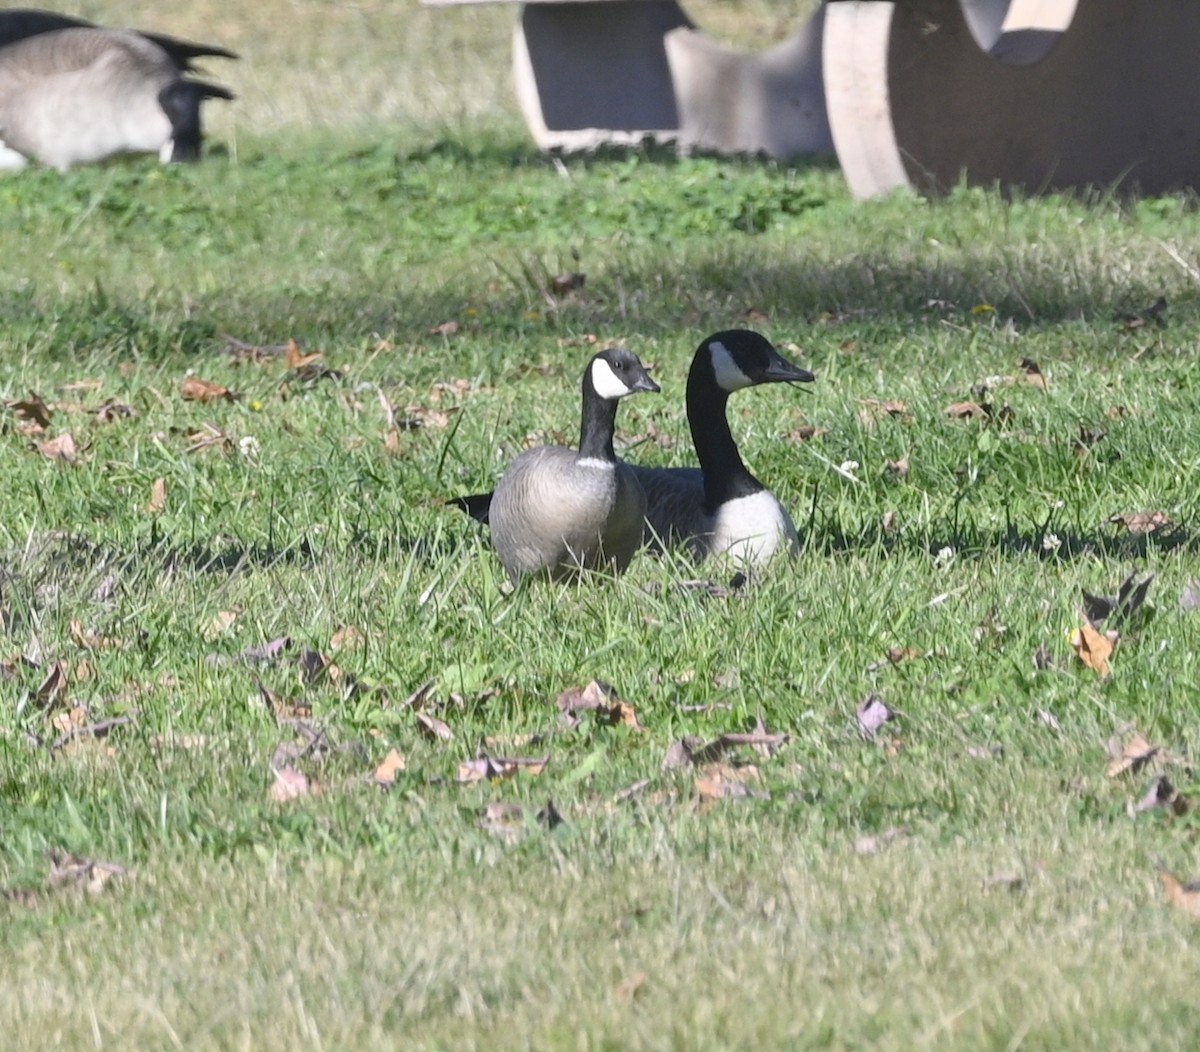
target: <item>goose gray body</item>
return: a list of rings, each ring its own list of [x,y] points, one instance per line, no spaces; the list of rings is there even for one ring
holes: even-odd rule
[[[14,168],[30,157],[60,170],[125,153],[154,152],[165,162],[198,159],[201,143],[200,105],[206,98],[233,98],[226,89],[201,81],[185,79],[171,56],[154,42],[134,31],[91,28],[71,28],[35,34],[0,49],[0,141],[8,152],[5,160]]]
[[[624,572],[642,541],[646,499],[633,469],[616,459],[612,444],[618,399],[640,391],[658,391],[635,354],[614,348],[595,356],[588,364],[582,384],[582,415],[579,451],[551,445],[531,449],[518,456],[506,470],[490,499],[487,515],[496,552],[513,582],[530,575],[546,575],[554,579],[573,577],[582,570],[601,569]]]
[[[765,563],[778,553],[799,551],[798,536],[790,515],[773,494],[744,466],[727,421],[726,402],[732,391],[771,382],[811,382],[814,374],[787,361],[764,337],[748,330],[730,330],[710,336],[698,347],[689,372],[687,391],[687,418],[701,467],[633,468],[647,496],[646,541],[651,547],[685,547],[697,560],[720,554],[749,565]]]
[[[95,24],[84,19],[38,9],[10,9],[0,12],[0,48],[33,36],[70,28],[98,28]],[[236,53],[216,45],[201,44],[179,39],[169,35],[137,30],[140,35],[164,49],[180,73],[195,71],[195,59],[207,57],[237,59]]]

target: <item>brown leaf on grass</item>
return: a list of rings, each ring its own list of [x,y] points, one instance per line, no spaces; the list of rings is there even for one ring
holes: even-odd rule
[[[125,644],[123,640],[112,637],[103,636],[85,628],[80,620],[72,619],[69,624],[69,629],[72,640],[81,648],[92,651],[123,648]]]
[[[895,719],[896,715],[882,700],[878,694],[870,694],[856,707],[856,718],[861,735],[868,740],[874,740],[878,731],[887,723]]]
[[[208,449],[216,448],[227,454],[232,452],[235,447],[234,441],[226,432],[209,422],[205,422],[198,428],[194,430],[172,429],[171,434],[182,434],[187,445],[184,450],[185,454],[193,454]]]
[[[73,438],[70,432],[65,432],[55,438],[45,442],[35,443],[35,447],[39,453],[47,458],[73,464],[77,461],[78,457],[76,446]]]
[[[1137,773],[1161,753],[1161,747],[1150,744],[1142,734],[1136,732],[1124,742],[1120,734],[1114,735],[1107,744],[1107,750],[1110,760],[1106,770],[1107,777],[1114,778],[1127,773]]]
[[[330,651],[335,651],[360,646],[365,643],[366,637],[362,631],[353,625],[347,625],[338,630],[330,639],[329,645]]]
[[[458,321],[450,320],[434,326],[428,330],[428,334],[432,335],[451,336],[457,334],[460,330],[461,326]]]
[[[441,719],[420,710],[414,710],[419,730],[423,736],[432,741],[446,741],[453,740],[454,734],[449,725]]]
[[[61,700],[68,686],[68,670],[65,662],[57,661],[50,669],[34,693],[34,698],[37,703],[44,708],[48,708]]]
[[[1143,812],[1160,809],[1167,809],[1172,817],[1180,817],[1188,811],[1189,801],[1171,782],[1166,775],[1159,775],[1151,784],[1141,799],[1136,802],[1130,801],[1126,808],[1131,819]]]
[[[1169,532],[1177,527],[1163,511],[1126,513],[1112,515],[1105,521],[1125,529],[1129,534],[1144,535]]]
[[[397,750],[393,748],[388,753],[382,762],[378,764],[373,773],[372,779],[376,784],[387,787],[393,785],[398,774],[407,769],[406,761],[403,755]]]
[[[269,688],[260,681],[256,681],[256,688],[260,698],[278,723],[288,723],[311,719],[312,713],[312,706],[307,703],[286,698]]]
[[[203,403],[222,400],[229,402],[235,402],[239,396],[229,389],[219,384],[205,380],[197,376],[188,376],[183,381],[180,388],[181,397],[185,400]]]
[[[1070,643],[1080,661],[1103,678],[1108,676],[1111,670],[1110,660],[1116,645],[1118,635],[1114,632],[1104,632],[1086,623],[1071,633]]]
[[[247,647],[239,655],[244,662],[254,665],[265,665],[274,661],[292,646],[292,640],[290,636],[279,637],[261,645]]]
[[[456,780],[461,784],[471,784],[485,780],[492,780],[512,777],[521,771],[533,776],[542,774],[551,758],[547,755],[539,758],[514,757],[508,758],[484,756],[462,762],[459,766]]]
[[[886,653],[884,661],[875,662],[868,666],[867,671],[874,672],[889,666],[893,667],[902,663],[920,659],[924,657],[924,652],[918,648],[896,646],[889,649]]]
[[[892,827],[878,834],[860,836],[855,840],[854,849],[856,854],[863,856],[879,854],[893,843],[908,838],[911,834],[910,828],[905,826]]]
[[[51,409],[40,396],[34,392],[30,392],[28,398],[6,401],[5,405],[18,419],[30,422],[38,428],[43,430],[49,427],[53,414]]]
[[[572,729],[580,724],[580,712],[593,712],[599,722],[609,725],[624,725],[639,733],[644,730],[632,705],[620,699],[611,685],[593,679],[584,688],[570,688],[559,695],[556,702],[560,715],[560,722]]]
[[[1022,357],[1019,363],[1026,384],[1036,387],[1044,392],[1048,390],[1048,385],[1045,377],[1036,361],[1027,357]]]
[[[166,481],[165,477],[158,477],[152,484],[150,497],[145,507],[147,513],[156,515],[161,513],[166,509],[167,498]]]
[[[829,433],[830,429],[811,425],[804,425],[790,431],[788,435],[788,440],[794,444],[800,444],[815,440]]]
[[[313,786],[308,777],[302,771],[290,766],[272,769],[275,777],[270,790],[270,797],[274,802],[282,803],[312,794]]]
[[[636,971],[616,984],[613,990],[613,998],[619,1002],[626,1003],[634,1001],[642,995],[648,982],[648,974],[644,971]]]
[[[111,423],[117,420],[135,416],[136,412],[130,405],[111,400],[103,404],[94,411],[98,423]]]
[[[701,767],[718,761],[727,753],[735,748],[749,746],[759,751],[763,748],[778,750],[789,738],[784,732],[775,734],[755,731],[750,733],[730,732],[707,744],[699,736],[689,735],[672,743],[662,761],[661,770],[666,771],[687,766]]]
[[[201,625],[201,635],[206,639],[211,640],[226,633],[238,619],[239,613],[232,611],[220,611]]]
[[[55,850],[49,851],[50,867],[48,881],[51,889],[80,891],[92,895],[99,894],[111,879],[129,877],[128,869],[116,863],[98,860]]]
[[[1168,901],[1171,905],[1196,918],[1200,918],[1200,882],[1193,882],[1183,883],[1170,872],[1160,866],[1158,873],[1160,883],[1166,893]]]
[[[897,400],[859,399],[858,403],[862,408],[859,415],[865,424],[872,425],[874,421],[883,417],[891,417],[905,423],[912,423],[912,418],[905,401]]]
[[[944,409],[945,414],[955,419],[985,418],[990,415],[987,409],[976,402],[968,401],[962,401],[951,404]]]
[[[289,338],[286,353],[286,363],[289,370],[301,370],[320,360],[322,356],[321,352],[316,352],[306,355],[302,353],[300,344],[293,338]]]
[[[904,480],[909,472],[910,468],[908,457],[906,456],[896,460],[886,460],[884,467],[886,472],[891,475],[900,480]]]
[[[769,798],[769,793],[751,788],[751,784],[759,779],[759,770],[754,765],[735,766],[724,763],[716,762],[705,765],[696,777],[695,790],[702,802],[709,801],[752,797]]]
[[[86,725],[89,719],[88,709],[82,705],[76,705],[58,712],[51,719],[51,726],[61,734],[71,735],[79,728]]]
[[[131,724],[138,714],[137,712],[128,715],[106,719],[93,723],[87,723],[77,726],[73,726],[63,732],[49,747],[51,752],[55,753],[79,739],[83,739],[96,742],[105,740],[114,729]]]

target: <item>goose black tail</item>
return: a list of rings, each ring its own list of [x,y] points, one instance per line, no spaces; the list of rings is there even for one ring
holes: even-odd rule
[[[457,507],[482,524],[489,524],[490,507],[493,495],[491,492],[449,498],[447,503]]]

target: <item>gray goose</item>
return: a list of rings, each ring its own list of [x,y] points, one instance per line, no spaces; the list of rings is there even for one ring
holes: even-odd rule
[[[647,543],[654,547],[686,547],[696,559],[723,554],[738,562],[750,565],[763,564],[779,551],[797,552],[799,544],[792,518],[774,495],[746,468],[731,433],[726,414],[727,397],[736,390],[765,383],[814,381],[814,374],[791,363],[764,337],[750,330],[724,330],[701,342],[690,367],[686,392],[687,416],[700,467],[672,468],[637,467],[633,469],[647,496]]]
[[[0,12],[0,48],[39,34],[71,28],[98,28],[95,24],[84,19],[38,9],[10,9]],[[181,73],[195,72],[195,59],[207,57],[238,58],[236,53],[216,45],[199,44],[166,35],[138,30],[140,35],[156,44],[166,52]]]
[[[135,31],[92,28],[71,28],[38,33],[0,48],[0,143],[5,149],[0,165],[20,168],[31,158],[64,172],[75,164],[95,162],[122,153],[156,152],[164,163],[198,160],[202,141],[200,106],[208,98],[233,99],[228,89],[202,81],[185,79],[176,60],[158,44]]]
[[[635,353],[614,347],[592,357],[583,374],[580,442],[578,451],[550,444],[525,451],[509,465],[491,497],[487,516],[498,557],[514,583],[529,575],[545,575],[558,580],[574,577],[583,569],[609,569],[617,573],[625,571],[642,540],[646,498],[632,469],[615,458],[613,440],[618,400],[639,391],[659,392]]]

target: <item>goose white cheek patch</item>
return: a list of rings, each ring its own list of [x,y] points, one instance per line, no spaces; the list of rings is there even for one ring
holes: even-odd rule
[[[601,398],[608,400],[619,399],[631,393],[630,387],[617,375],[608,362],[601,358],[593,360],[591,371],[592,385]]]
[[[714,340],[709,346],[715,380],[719,387],[726,391],[733,391],[752,386],[753,382],[738,366],[733,356],[723,343]]]

